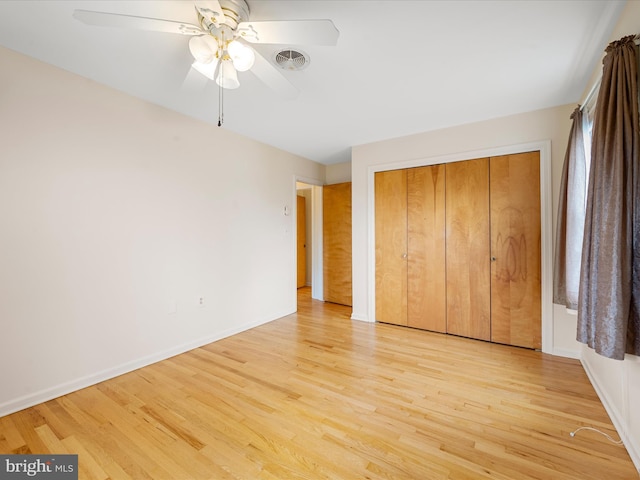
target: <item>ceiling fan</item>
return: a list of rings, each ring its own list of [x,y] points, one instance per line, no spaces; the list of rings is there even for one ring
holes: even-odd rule
[[[75,10],[73,16],[78,20],[89,25],[127,28],[178,34],[191,37],[188,44],[189,50],[194,59],[191,67],[215,82],[220,86],[220,90],[239,88],[238,72],[250,70],[268,86],[285,98],[295,98],[299,91],[278,70],[272,63],[250,46],[254,44],[310,45],[325,46],[336,46],[339,33],[331,20],[299,20],[249,21],[250,10],[246,0],[194,0],[197,24],[186,23],[178,21],[86,10]]]

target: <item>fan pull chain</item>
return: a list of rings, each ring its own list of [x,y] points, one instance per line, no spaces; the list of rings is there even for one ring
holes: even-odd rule
[[[224,121],[223,103],[224,99],[224,92],[223,94],[224,88],[221,86],[218,87],[219,93],[219,112],[218,123],[218,127],[221,127]]]

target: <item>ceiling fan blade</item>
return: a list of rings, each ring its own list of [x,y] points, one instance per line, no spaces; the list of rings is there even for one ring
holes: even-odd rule
[[[209,82],[210,80],[206,75],[196,69],[195,67],[191,66],[188,71],[182,83],[181,89],[185,91],[197,92],[198,93],[203,91]],[[215,70],[215,65],[212,69]]]
[[[190,70],[196,72],[202,76],[207,78],[211,80],[215,80],[215,75],[217,71],[219,62],[217,59],[213,61],[206,64],[201,63],[196,61],[192,65]]]
[[[83,10],[75,10],[73,14],[74,18],[88,25],[125,28],[172,33],[187,35],[201,35],[204,33],[198,26],[187,23],[161,19],[103,12]]]
[[[250,71],[269,87],[278,93],[282,98],[289,99],[295,99],[299,94],[299,90],[292,84],[265,58],[258,52],[254,50],[255,54],[255,61],[253,66]]]
[[[292,20],[290,21],[257,21],[242,22],[238,25],[237,32],[242,38],[251,43],[284,44],[303,45],[336,46],[339,35],[339,32],[331,20]]]
[[[225,21],[224,13],[220,4],[218,0],[195,0],[195,6],[199,13],[205,18],[209,20],[217,26],[221,25]]]

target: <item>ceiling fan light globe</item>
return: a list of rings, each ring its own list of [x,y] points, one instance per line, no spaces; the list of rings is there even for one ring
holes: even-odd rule
[[[189,41],[189,49],[193,57],[198,63],[205,64],[211,63],[215,59],[218,48],[217,41],[209,35],[193,36]]]
[[[255,52],[249,47],[244,45],[234,39],[228,46],[227,51],[233,62],[233,64],[236,70],[243,72],[251,69],[255,61]]]
[[[246,71],[251,69],[256,57],[252,56],[248,58],[247,57],[241,58],[233,58],[233,64],[236,70],[242,72]]]
[[[227,51],[232,58],[235,56],[241,55],[243,50],[246,48],[242,43],[236,40],[232,40],[228,45],[227,47]]]
[[[228,89],[235,89],[239,88],[239,83],[236,70],[231,60],[223,60],[220,64],[218,71],[218,75],[216,79],[216,83],[223,88]]]

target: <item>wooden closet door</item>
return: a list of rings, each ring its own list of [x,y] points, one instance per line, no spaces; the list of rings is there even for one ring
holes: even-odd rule
[[[491,270],[491,292],[492,326],[491,341],[530,348],[541,348],[541,248],[539,151],[520,154],[490,158],[491,229],[492,261]]]
[[[409,169],[407,173],[408,243],[408,299],[407,320],[408,326],[439,332],[446,333],[445,244],[445,165],[435,165]]]
[[[446,164],[446,263],[447,333],[484,340],[491,340],[490,273],[489,189],[489,158],[479,159]]]
[[[323,265],[324,287],[324,301],[351,306],[352,302],[352,212],[351,182],[330,185],[324,185],[323,190]]]
[[[307,260],[306,251],[306,198],[298,194],[297,199],[297,277],[297,289],[306,286],[306,258]]]
[[[378,172],[375,175],[375,216],[376,272],[376,321],[403,325],[407,325],[407,174],[406,170]]]

